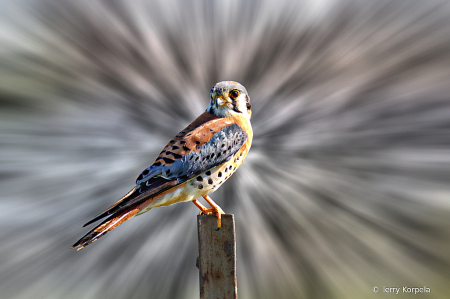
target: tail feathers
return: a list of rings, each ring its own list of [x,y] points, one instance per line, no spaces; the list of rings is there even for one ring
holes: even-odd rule
[[[136,185],[133,189],[132,189],[118,201],[114,204],[102,212],[98,214],[95,218],[84,224],[83,227],[85,227],[103,218],[113,214],[119,210],[121,206],[121,203],[125,202],[128,197],[133,194],[137,187]]]
[[[112,215],[107,219],[84,236],[71,247],[72,249],[76,247],[78,251],[89,245],[106,234],[106,233],[134,216],[139,212],[139,208],[135,208],[131,210],[126,210],[121,212],[116,215]]]

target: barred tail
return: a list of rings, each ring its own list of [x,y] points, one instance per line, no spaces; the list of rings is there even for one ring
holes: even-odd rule
[[[78,251],[89,245],[106,234],[109,231],[136,215],[140,211],[137,207],[133,209],[128,209],[114,215],[112,215],[84,236],[70,248],[77,248]]]

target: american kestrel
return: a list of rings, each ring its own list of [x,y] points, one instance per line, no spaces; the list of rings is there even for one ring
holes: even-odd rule
[[[244,86],[236,82],[230,81],[223,81],[214,85],[210,92],[210,103],[206,111],[185,128],[168,143],[151,166],[145,169],[138,177],[136,181],[136,186],[116,203],[84,225],[86,226],[103,218],[107,217],[104,221],[88,233],[71,247],[79,250],[95,241],[125,221],[133,217],[144,213],[155,207],[165,206],[184,201],[192,201],[204,214],[215,214],[218,219],[218,230],[221,226],[221,216],[225,212],[207,195],[218,189],[237,169],[242,163],[252,144],[253,133],[250,121],[251,115],[250,99]],[[197,201],[198,197],[203,197],[212,208],[207,208]]]

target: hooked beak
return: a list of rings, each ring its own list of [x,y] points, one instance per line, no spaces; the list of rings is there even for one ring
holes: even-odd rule
[[[225,103],[225,102],[222,98],[218,96],[216,99],[217,106],[219,107],[224,105]]]

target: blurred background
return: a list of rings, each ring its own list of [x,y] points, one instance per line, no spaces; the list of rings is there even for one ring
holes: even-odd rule
[[[191,202],[155,209],[126,223],[82,251],[69,250],[70,246],[89,230],[81,226],[126,193],[142,170],[149,166],[168,141],[208,107],[210,87],[221,80],[236,80],[246,87],[252,99],[254,144],[242,168],[211,197],[228,213],[236,214],[239,298],[380,298],[391,294],[382,293],[382,287],[430,287],[430,294],[398,294],[402,298],[448,298],[450,291],[450,5],[448,1],[381,0],[229,1],[222,0],[154,1],[86,1],[3,0],[0,4],[0,298],[198,298],[196,207]]]

